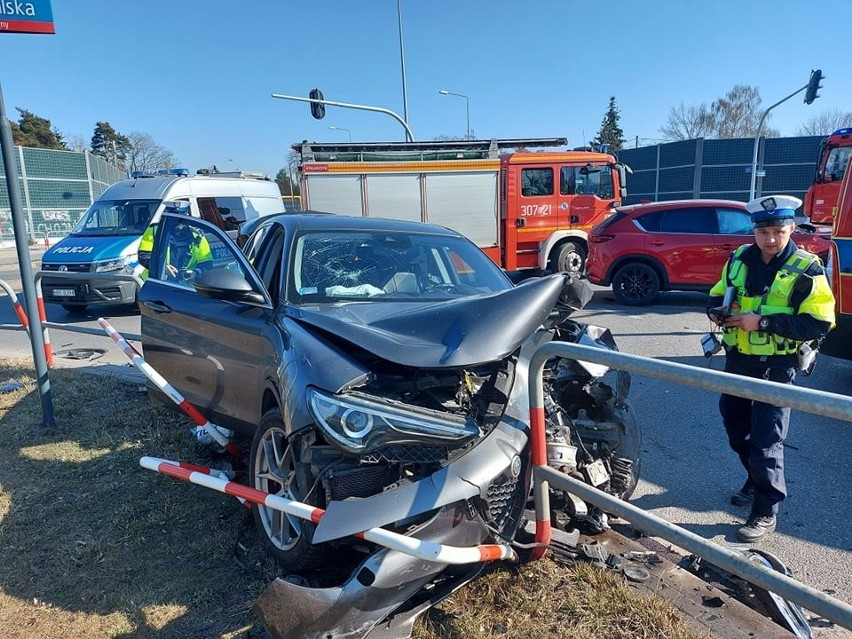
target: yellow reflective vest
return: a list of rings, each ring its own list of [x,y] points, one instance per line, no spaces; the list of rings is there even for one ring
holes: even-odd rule
[[[808,314],[817,319],[828,322],[834,327],[834,298],[825,274],[814,277],[805,275],[805,271],[815,262],[819,262],[819,257],[798,248],[785,262],[778,271],[768,291],[760,295],[748,295],[746,289],[747,267],[741,256],[750,245],[744,245],[737,249],[725,266],[720,280],[710,291],[710,296],[723,296],[728,285],[735,286],[737,290],[736,303],[738,312],[752,312],[765,317],[776,314]],[[734,327],[724,329],[722,342],[729,347],[736,347],[742,354],[763,356],[795,354],[802,342],[779,335],[761,331],[745,331]],[[812,283],[810,292],[796,309],[791,301],[797,282],[802,277],[810,277]]]
[[[193,237],[194,241],[189,244],[188,249],[190,252],[187,263],[182,267],[185,269],[193,269],[197,264],[212,260],[212,253],[207,239],[201,234],[192,228]],[[157,225],[155,224],[149,226],[143,234],[138,249],[140,256],[144,254],[150,261],[150,255],[153,251],[154,239]],[[149,268],[140,265],[141,270],[139,276],[143,281],[147,280],[149,273]],[[166,263],[171,263],[170,247],[167,247],[166,258]]]

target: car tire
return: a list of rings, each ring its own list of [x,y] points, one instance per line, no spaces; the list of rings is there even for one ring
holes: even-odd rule
[[[264,413],[253,439],[250,458],[250,485],[259,490],[288,499],[319,506],[316,491],[309,492],[314,484],[309,465],[299,462],[297,449],[289,441],[281,412],[277,408]],[[312,537],[316,525],[311,522],[268,507],[254,504],[252,510],[255,523],[263,544],[269,553],[287,573],[300,573],[320,567],[324,550],[312,544]]]
[[[585,271],[586,257],[587,255],[585,249],[579,244],[572,242],[565,242],[556,247],[551,256],[549,264],[549,269],[554,272],[564,272],[576,276],[581,276]]]
[[[61,306],[68,314],[77,315],[85,313],[88,305],[82,305],[62,304]]]
[[[656,297],[660,291],[661,287],[660,277],[652,266],[641,262],[632,262],[620,267],[613,277],[612,284],[613,292],[617,301],[626,305],[646,305],[651,303]]]

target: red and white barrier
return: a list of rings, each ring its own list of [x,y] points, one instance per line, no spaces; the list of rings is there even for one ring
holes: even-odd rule
[[[18,300],[18,298],[14,290],[4,281],[0,279],[0,286],[7,294],[13,306],[19,321],[24,328],[29,332],[29,322],[25,310]]]
[[[36,291],[38,314],[43,333],[44,351],[48,367],[53,367],[54,363],[53,353],[51,348],[45,308],[41,286],[39,281],[39,285],[35,286]]]
[[[510,545],[488,544],[471,547],[456,547],[413,538],[381,528],[372,528],[354,535],[355,536],[405,554],[436,563],[458,565],[500,560],[517,561],[517,555]],[[197,466],[185,467],[177,462],[148,456],[140,458],[140,465],[144,468],[206,487],[316,523],[320,521],[325,513],[323,509],[268,493],[231,481],[227,481],[198,470],[192,470]]]
[[[244,457],[243,453],[229,441],[231,432],[210,422],[152,367],[145,361],[141,354],[118,333],[104,318],[98,318],[98,322],[105,331],[121,348],[134,365],[199,426],[230,454],[239,460]]]

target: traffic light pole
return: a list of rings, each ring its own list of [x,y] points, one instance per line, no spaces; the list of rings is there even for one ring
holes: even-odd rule
[[[388,109],[372,106],[346,103],[321,99],[306,98],[299,96],[292,96],[272,93],[270,97],[281,99],[299,101],[314,104],[319,104],[377,112],[388,114],[399,122],[404,128],[409,142],[414,142],[416,141],[406,121],[396,113]]]
[[[41,402],[43,425],[47,427],[55,427],[55,420],[48,369],[44,347],[44,339],[39,318],[35,286],[28,243],[28,234],[25,222],[13,150],[11,127],[7,118],[2,90],[0,86],[0,147],[7,186],[20,272],[30,329],[29,333]]]
[[[786,97],[772,105],[764,112],[760,120],[757,128],[754,142],[752,163],[751,170],[751,181],[749,201],[755,199],[757,174],[758,154],[759,144],[762,128],[766,118],[770,111],[781,104],[808,88],[809,84],[807,84]]]

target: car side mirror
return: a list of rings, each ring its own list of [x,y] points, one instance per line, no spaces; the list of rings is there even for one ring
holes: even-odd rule
[[[254,304],[262,304],[266,303],[264,296],[253,289],[251,284],[242,276],[226,268],[218,268],[205,271],[199,275],[192,283],[196,291],[201,295],[209,298],[233,301],[242,301]]]

